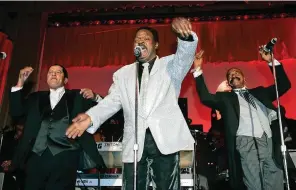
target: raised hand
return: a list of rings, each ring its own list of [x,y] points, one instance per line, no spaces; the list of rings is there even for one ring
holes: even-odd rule
[[[203,59],[203,55],[204,51],[202,50],[198,52],[195,56],[194,63],[193,62],[194,66],[194,69],[196,69],[200,68],[201,70]]]
[[[187,19],[180,17],[179,18],[175,18],[172,22],[172,28],[175,33],[180,34],[184,39],[184,37],[188,37],[191,33],[192,29],[192,25],[191,25],[190,21],[187,20]]]
[[[264,49],[264,46],[262,45],[260,46],[259,47],[259,52],[261,56],[261,57],[264,61],[268,62],[268,63],[272,61],[272,58],[270,53],[268,52],[266,52],[262,49]]]
[[[11,165],[11,160],[7,160],[5,161],[1,164],[1,168],[2,167],[4,171],[8,171],[8,170]]]
[[[83,89],[81,89],[80,94],[82,94],[83,97],[87,99],[90,99],[95,100],[96,99],[96,95],[91,89],[85,88]]]
[[[19,87],[23,87],[24,84],[27,79],[33,71],[33,68],[31,67],[26,67],[22,69],[21,69],[19,73],[19,75],[18,82],[16,86]]]
[[[69,138],[75,139],[76,137],[80,137],[91,124],[91,120],[88,114],[82,113],[84,114],[79,114],[71,121],[73,122],[66,131],[66,136]]]

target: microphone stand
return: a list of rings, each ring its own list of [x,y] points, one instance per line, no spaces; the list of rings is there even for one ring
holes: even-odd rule
[[[4,129],[0,130],[0,137],[1,135],[0,140],[0,153],[2,153],[2,148],[3,140],[4,130],[2,130]]]
[[[138,88],[138,76],[139,64],[138,59],[136,63],[135,76],[135,109],[135,140],[133,150],[134,148],[134,190],[137,190],[137,167],[138,149]]]
[[[280,103],[278,89],[276,73],[274,61],[274,57],[273,52],[271,49],[270,52],[272,60],[272,64],[273,74],[275,86],[276,95],[277,103],[277,108],[279,120],[280,133],[281,139],[281,150],[283,158],[284,168],[285,175],[286,181],[286,186],[287,190],[290,190],[289,178],[288,173],[287,163],[286,154],[287,151],[286,146],[284,140],[283,129],[282,124],[282,120],[280,107]]]

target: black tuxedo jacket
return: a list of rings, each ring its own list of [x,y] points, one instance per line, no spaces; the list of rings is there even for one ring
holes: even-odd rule
[[[11,116],[16,118],[23,117],[26,119],[24,129],[23,135],[18,146],[13,160],[14,168],[22,168],[24,167],[31,152],[37,136],[41,126],[42,118],[42,113],[45,108],[50,105],[49,91],[40,91],[32,93],[25,99],[21,90],[15,92],[11,92],[9,100],[10,102],[10,112]],[[69,113],[70,117],[70,122],[78,114],[86,111],[97,103],[90,100],[84,99],[82,95],[80,95],[80,90],[70,90],[66,89],[64,96],[66,96],[67,100]],[[81,154],[86,155],[91,159],[92,163],[95,163],[97,168],[104,167],[104,163],[101,157],[98,152],[93,136],[88,133],[84,133],[81,137],[77,138],[77,140],[83,150]],[[85,164],[86,163],[81,163],[81,166]]]
[[[236,147],[236,133],[238,129],[239,124],[240,110],[238,98],[236,92],[218,92],[214,94],[209,93],[204,80],[203,75],[199,75],[201,76],[196,77],[196,86],[198,94],[202,103],[207,106],[211,108],[219,110],[223,118],[224,122],[226,142],[228,151],[229,167],[231,174],[231,178],[230,178],[232,186],[239,188],[239,182],[241,182],[241,167],[240,160],[237,154]],[[268,87],[259,86],[248,91],[263,104],[268,108],[276,111],[276,107],[271,103],[276,100],[275,84]],[[276,73],[278,86],[279,96],[283,95],[286,92],[291,88],[291,84],[284,70],[282,65],[274,67],[276,68]],[[274,158],[279,167],[282,165],[281,153],[280,148],[280,140],[278,132],[279,130],[278,121],[274,121],[271,126],[272,133],[273,137],[274,149]]]

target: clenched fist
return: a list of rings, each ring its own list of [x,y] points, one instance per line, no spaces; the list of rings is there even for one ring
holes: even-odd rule
[[[184,38],[188,37],[191,33],[192,29],[192,25],[191,25],[190,21],[189,21],[186,19],[181,17],[179,18],[175,18],[172,22],[172,28],[174,32],[180,35]]]
[[[17,83],[16,87],[23,87],[24,84],[27,79],[33,71],[33,68],[31,67],[26,67],[22,69],[21,69],[19,73],[18,83]]]

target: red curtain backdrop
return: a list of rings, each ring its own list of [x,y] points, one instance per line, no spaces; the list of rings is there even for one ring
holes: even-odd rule
[[[287,117],[296,119],[296,112],[294,109],[296,102],[291,96],[296,93],[294,85],[296,82],[295,70],[296,58],[296,47],[295,43],[296,35],[296,21],[293,17],[284,19],[210,22],[193,23],[193,29],[199,37],[199,42],[198,49],[205,49],[205,57],[204,72],[209,90],[214,93],[218,86],[225,78],[225,73],[228,68],[233,67],[239,67],[244,71],[247,78],[247,85],[250,88],[260,85],[266,86],[273,83],[272,75],[265,63],[261,61],[258,52],[258,46],[267,42],[273,37],[277,37],[278,41],[275,47],[275,56],[278,60],[282,61],[292,83],[292,89],[281,98],[281,103],[286,107],[287,113]],[[39,89],[47,89],[46,82],[46,73],[49,66],[56,63],[61,64],[68,68],[70,76],[69,88],[90,88],[105,96],[112,81],[112,74],[119,68],[124,65],[132,63],[134,59],[133,54],[132,47],[134,35],[136,30],[140,25],[105,25],[103,26],[75,27],[65,28],[49,28],[45,40],[42,64],[40,76]],[[201,105],[195,88],[195,83],[191,74],[188,74],[184,81],[182,86],[181,97],[188,98],[188,112],[193,124],[203,124],[206,132],[210,126],[210,109]],[[151,25],[159,31],[160,44],[158,55],[163,56],[174,53],[176,48],[176,37],[171,31],[171,27],[168,25]]]
[[[4,59],[0,59],[0,103],[1,105],[4,93],[5,86],[7,78],[8,71],[9,65],[10,60],[13,47],[11,40],[9,40],[7,35],[1,32],[0,33],[0,52],[5,52],[7,55],[8,56]]]

